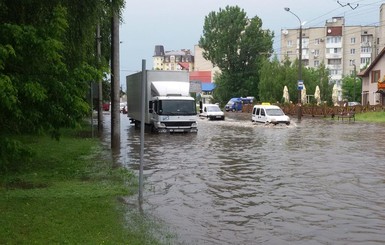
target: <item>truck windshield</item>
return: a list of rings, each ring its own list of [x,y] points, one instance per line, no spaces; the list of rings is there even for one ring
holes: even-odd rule
[[[160,104],[158,114],[161,115],[196,115],[196,108],[195,101],[191,100],[163,100],[158,104]]]

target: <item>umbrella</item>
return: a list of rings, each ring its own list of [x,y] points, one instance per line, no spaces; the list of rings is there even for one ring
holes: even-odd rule
[[[307,97],[305,84],[303,84],[303,88],[301,92],[301,100],[303,104],[306,104],[307,102]]]
[[[287,86],[285,84],[283,91],[283,98],[285,103],[289,103],[289,94]]]
[[[315,91],[314,97],[317,102],[317,104],[318,106],[321,102],[320,90],[318,85],[317,84]]]
[[[334,105],[338,105],[338,89],[336,84],[333,85],[332,94],[332,100]]]

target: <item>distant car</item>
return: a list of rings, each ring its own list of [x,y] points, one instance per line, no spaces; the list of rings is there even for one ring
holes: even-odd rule
[[[224,112],[221,110],[217,104],[203,104],[202,109],[200,113],[200,117],[205,117],[211,120],[224,120],[225,118]]]
[[[288,125],[290,124],[290,118],[286,115],[285,114],[280,107],[273,105],[268,105],[264,104],[262,105],[256,105],[253,107],[252,116],[252,122],[256,122],[268,124],[272,124],[276,125],[280,123],[282,123]]]
[[[120,112],[126,114],[127,113],[127,109],[125,108],[127,108],[126,103],[122,102],[120,104]]]
[[[103,110],[105,111],[109,111],[110,109],[110,103],[103,103],[102,107],[103,105]]]
[[[252,104],[254,99],[254,97],[249,97],[243,98],[245,97],[241,97],[239,98],[231,98],[225,106],[225,110],[228,111],[241,111],[243,107],[243,105],[248,104]]]
[[[358,102],[348,102],[348,106],[359,106],[362,105]]]

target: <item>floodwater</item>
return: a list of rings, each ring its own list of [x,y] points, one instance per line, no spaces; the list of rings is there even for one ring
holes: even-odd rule
[[[252,123],[248,115],[240,113],[228,113],[225,121],[209,121],[205,119],[198,119],[198,134],[145,134],[144,167],[145,184],[144,193],[144,211],[150,213],[165,223],[177,236],[174,244],[385,244],[385,125],[324,119],[304,118],[298,123],[295,118],[290,126],[265,126]],[[129,168],[138,170],[140,159],[140,131],[131,126],[128,117],[121,115],[121,149],[117,156],[117,161]]]

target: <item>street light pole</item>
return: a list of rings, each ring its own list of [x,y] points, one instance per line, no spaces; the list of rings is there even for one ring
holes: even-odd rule
[[[354,70],[354,85],[353,89],[354,87],[353,93],[353,97],[352,101],[357,101],[355,100],[356,90],[356,75],[357,77],[356,70],[356,66],[353,62]]]
[[[300,25],[299,34],[299,59],[298,78],[298,82],[303,82],[302,79],[302,23],[300,19],[296,14],[289,10],[291,9],[287,7],[285,7],[284,10],[294,15],[298,20]],[[298,120],[301,120],[302,112],[301,90],[301,89],[298,88],[298,108],[297,112]]]

